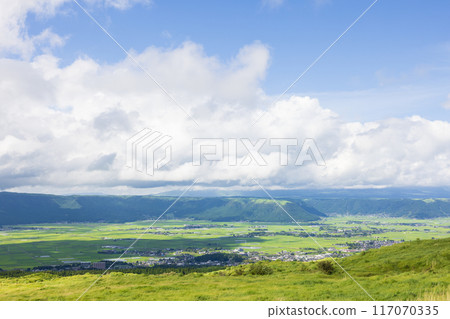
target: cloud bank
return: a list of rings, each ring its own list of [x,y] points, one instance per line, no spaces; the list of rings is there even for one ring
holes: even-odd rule
[[[35,54],[38,38],[22,33],[27,12],[53,14],[64,1],[26,1],[23,8],[13,8],[6,14],[13,23],[1,22],[0,48],[7,51],[0,60],[0,188],[4,190],[69,191],[79,189],[95,191],[101,189],[145,188],[189,184],[198,177],[203,185],[241,187],[254,185],[252,177],[271,187],[435,186],[450,184],[450,122],[433,121],[417,116],[394,118],[371,122],[345,122],[334,112],[321,106],[319,100],[308,96],[287,96],[271,106],[272,98],[260,88],[270,64],[270,52],[267,46],[258,42],[242,47],[230,61],[225,62],[207,55],[200,44],[188,41],[173,49],[150,47],[141,52],[131,52],[136,60],[157,79],[198,122],[199,127],[163,93],[133,62],[126,58],[113,64],[100,64],[84,55],[63,68],[51,52]],[[279,165],[279,154],[268,147],[261,148],[268,165],[260,166],[255,164],[231,166],[225,161],[192,166],[192,138],[247,138],[254,142],[262,138],[294,138],[300,141],[313,138],[327,163],[325,167],[310,162],[303,166]],[[172,161],[152,177],[126,167],[126,140],[145,127],[162,132],[172,137]],[[60,44],[58,35],[46,31],[43,42]],[[112,6],[125,9],[131,1],[105,1]],[[252,127],[252,121],[263,111],[268,112]],[[296,155],[295,146],[289,153],[290,162]],[[239,162],[246,156],[245,152],[238,151]],[[22,57],[10,58],[11,51]]]

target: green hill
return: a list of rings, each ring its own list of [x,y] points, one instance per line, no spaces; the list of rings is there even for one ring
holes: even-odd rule
[[[110,222],[119,223],[139,220],[154,219],[161,215],[174,201],[177,197],[135,196],[62,196],[40,194],[26,194],[2,192],[0,196],[0,225],[26,224],[60,222]],[[248,221],[271,222],[293,222],[290,218],[279,208],[273,200],[269,200],[246,198],[187,198],[182,198],[164,215],[163,219],[175,219],[190,218],[202,220],[221,221]],[[303,203],[283,200],[282,204],[297,221],[311,221],[316,220],[325,215]]]
[[[325,261],[313,262],[266,262],[243,265],[207,273],[192,273],[172,272],[156,275],[116,272],[105,275],[83,296],[83,300],[315,300],[370,300],[369,296],[337,266],[332,263],[331,272],[320,266]],[[337,260],[348,272],[375,300],[448,300],[450,280],[450,238],[438,240],[415,241],[382,248]],[[18,277],[0,277],[0,300],[74,300],[98,278],[98,274],[89,274],[66,276],[60,274],[36,273]]]
[[[172,203],[177,197],[150,196],[116,196],[80,195],[62,196],[42,194],[28,194],[0,192],[0,225],[5,225],[62,222],[112,222],[117,223],[158,218]],[[322,217],[335,214],[348,215],[377,215],[395,217],[418,218],[433,218],[450,216],[450,201],[446,199],[345,199],[341,198],[329,199],[303,199],[279,198],[279,202],[296,220],[301,222],[318,220]],[[284,213],[273,200],[248,197],[183,197],[164,215],[163,219],[175,219],[191,218],[201,220],[224,221],[292,222],[291,218]]]
[[[430,218],[445,217],[450,216],[450,203],[449,199],[351,199],[336,198],[332,199],[310,199],[304,200],[307,204],[326,214],[355,215],[383,215],[391,217],[399,217],[425,219]]]

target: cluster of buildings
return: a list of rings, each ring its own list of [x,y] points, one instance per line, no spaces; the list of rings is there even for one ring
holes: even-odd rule
[[[293,252],[284,250],[275,254],[265,254],[256,249],[257,247],[241,247],[233,250],[217,249],[202,249],[190,248],[185,250],[166,248],[166,249],[142,251],[136,250],[126,252],[134,258],[139,259],[132,263],[128,262],[123,259],[105,259],[101,261],[91,262],[69,260],[63,261],[63,265],[40,266],[27,270],[32,272],[43,271],[66,271],[120,269],[126,269],[159,266],[181,267],[200,266],[235,266],[245,262],[254,262],[266,260],[297,261],[304,262],[318,260],[331,257],[345,257],[358,252],[387,246],[403,242],[403,240],[366,240],[339,244],[324,251],[320,249],[307,249]],[[110,245],[108,246],[102,246],[103,250],[98,253],[111,254],[122,254],[126,248],[120,246]]]
[[[389,246],[395,244],[404,242],[404,240],[368,240],[366,241],[358,241],[350,243],[347,243],[348,249],[344,249],[341,251],[346,252],[358,252],[367,250],[372,249],[380,248],[384,246]]]

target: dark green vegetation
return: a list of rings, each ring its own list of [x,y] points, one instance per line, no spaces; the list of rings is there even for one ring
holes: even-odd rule
[[[135,274],[156,275],[170,273],[175,273],[184,275],[190,273],[205,273],[225,269],[225,266],[200,266],[178,267],[158,265],[151,267],[147,267],[127,269],[112,269],[107,272],[112,273],[130,273]],[[40,273],[50,275],[57,277],[66,277],[87,274],[95,274],[99,275],[103,274],[105,270],[100,270],[90,269],[88,270],[76,270],[78,271],[68,270],[57,271],[51,270],[38,272]],[[6,270],[2,271],[0,270],[0,278],[8,278],[29,276],[31,272],[22,270]]]
[[[117,223],[141,220],[154,219],[163,213],[175,199],[175,197],[141,196],[64,196],[37,194],[25,194],[1,192],[0,197],[0,225],[9,225],[43,223],[60,222],[102,222]],[[446,199],[426,199],[422,200],[408,199],[345,199],[279,199],[279,203],[298,221],[314,221],[331,214],[364,215],[379,215],[395,217],[419,218],[423,219],[450,216],[450,201]],[[273,200],[255,198],[233,197],[219,197],[199,198],[181,198],[164,217],[164,219],[186,219],[207,220],[219,222],[241,221],[262,222],[292,222],[291,218],[280,209]]]
[[[197,262],[218,261],[244,262],[244,258],[242,256],[235,254],[217,253],[213,253],[211,254],[206,254],[194,257],[194,260]]]
[[[191,273],[173,272],[155,275],[115,272],[108,274],[98,281],[87,294],[83,296],[83,300],[369,300],[368,296],[338,267],[334,265],[334,271],[325,273],[319,267],[319,262],[266,262],[244,265],[206,273]],[[448,298],[450,279],[450,238],[435,240],[419,240],[371,250],[354,256],[338,259],[340,263],[367,291],[375,300],[444,300]],[[0,300],[75,300],[99,275],[89,273],[65,277],[49,273],[38,273],[14,278],[0,278]]]
[[[112,222],[117,223],[158,218],[174,201],[176,197],[136,196],[62,196],[38,194],[25,194],[1,192],[0,197],[0,225],[8,225],[59,222]],[[288,215],[282,212],[275,202],[270,200],[247,198],[181,198],[163,218],[168,219],[175,219],[191,218],[200,220],[223,221],[249,221],[272,222],[292,222]],[[326,215],[300,201],[297,202],[282,200],[281,203],[297,221],[308,221],[317,220]]]
[[[328,214],[351,215],[383,215],[393,217],[399,217],[425,219],[430,218],[445,217],[450,216],[450,201],[447,199],[423,199],[418,200],[414,199],[312,199],[304,201],[309,205]]]
[[[335,272],[335,268],[334,263],[330,260],[322,260],[317,263],[318,269],[322,271],[324,273],[328,275],[330,275]]]

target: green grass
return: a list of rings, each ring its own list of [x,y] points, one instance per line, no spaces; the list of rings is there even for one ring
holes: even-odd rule
[[[0,269],[29,268],[42,265],[52,265],[63,264],[63,260],[96,261],[106,258],[114,258],[118,255],[97,254],[102,246],[114,245],[128,247],[153,221],[140,221],[120,224],[99,224],[95,223],[69,224],[20,225],[0,232]],[[273,236],[264,236],[249,238],[239,237],[263,228],[271,232],[301,231],[300,227],[294,224],[235,222],[220,222],[176,220],[160,221],[137,242],[136,249],[151,250],[168,248],[183,249],[190,247],[209,249],[217,247],[224,249],[234,249],[242,247],[247,251],[256,251],[244,247],[258,247],[257,251],[268,254],[274,254],[283,250],[294,251],[318,248],[311,238],[294,237],[280,234]],[[418,238],[425,239],[449,237],[450,218],[423,220],[396,218],[376,219],[364,216],[348,216],[323,219],[319,222],[303,223],[302,227],[314,236],[315,240],[325,248],[360,240],[386,239],[410,241]],[[382,233],[366,236],[346,237],[326,237],[329,232],[339,234],[338,230],[350,230],[354,229],[369,230],[374,227],[382,229]],[[197,229],[182,229],[183,225],[205,225]],[[424,226],[416,226],[417,222]]]
[[[243,265],[205,274],[193,273],[185,275],[170,273],[159,275],[146,275],[114,272],[106,275],[98,281],[88,293],[84,295],[83,300],[369,300],[368,296],[344,273],[336,265],[333,274],[328,275],[320,271],[316,262],[281,262],[263,262],[262,265],[271,269],[272,274],[262,275],[251,275],[251,265]],[[338,260],[341,265],[377,300],[409,300],[448,299],[448,292],[450,281],[450,238],[435,240],[420,240],[381,248]],[[98,278],[98,274],[88,274],[63,277],[54,274],[38,273],[15,278],[0,278],[0,300],[75,300],[92,282]]]

